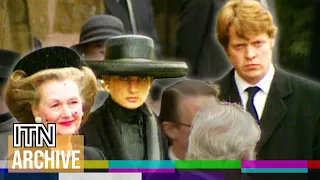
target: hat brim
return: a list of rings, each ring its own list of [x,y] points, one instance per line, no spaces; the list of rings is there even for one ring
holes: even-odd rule
[[[81,67],[85,65],[80,56],[73,50],[69,48],[60,46],[50,46],[52,47],[47,47],[36,50],[28,54],[18,61],[13,70],[13,71],[20,70],[24,71],[26,74],[26,76],[30,76],[43,70],[60,68],[71,67],[81,69]]]
[[[119,59],[115,60],[95,61],[85,60],[85,62],[96,74],[99,79],[103,75],[114,76],[118,75],[123,76],[150,76],[157,79],[164,78],[171,78],[182,77],[186,75],[188,70],[186,63],[182,62],[163,61],[143,59]]]
[[[103,40],[107,40],[113,37],[117,36],[118,35],[113,35],[111,36],[98,36],[90,38],[78,43],[79,44],[76,44],[70,47],[70,48],[75,49],[80,49],[80,46],[84,45],[84,44],[96,41]]]

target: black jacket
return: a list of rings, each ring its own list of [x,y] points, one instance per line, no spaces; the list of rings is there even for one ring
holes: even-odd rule
[[[179,25],[177,32],[177,39],[176,56],[186,62],[189,68],[187,77],[205,80],[206,79],[218,79],[229,70],[231,69],[231,65],[222,47],[215,38],[215,28],[217,15],[225,0],[184,0],[182,6],[181,15]]]
[[[123,160],[127,159],[125,152],[121,144],[120,137],[120,133],[115,121],[112,117],[108,102],[109,97],[103,105],[89,115],[89,119],[83,126],[80,130],[80,134],[85,135],[85,145],[96,147],[103,152],[107,160]],[[160,129],[157,129],[158,133],[156,135],[159,141],[160,155],[163,160],[164,152],[163,141]],[[143,118],[144,123],[147,129],[147,124],[151,121],[156,121],[156,117],[154,114],[144,113]],[[147,139],[149,138],[146,132],[149,131],[144,129],[144,134]],[[146,144],[146,154],[150,150]],[[143,110],[147,108],[145,104],[141,107]],[[151,141],[145,140],[149,143]],[[150,118],[151,115],[154,118]]]
[[[262,133],[258,150],[257,158],[265,160],[305,160],[320,159],[320,113],[319,109],[320,105],[320,88],[319,84],[307,80],[285,72],[277,67],[266,102],[260,122],[260,125]],[[232,70],[223,78],[218,83],[221,91],[219,96],[220,100],[231,102],[236,102],[241,104],[241,100],[234,79],[234,70]]]
[[[154,21],[154,14],[151,0],[132,0],[133,8],[135,13],[136,25],[138,30],[138,34],[147,36],[153,39],[155,46],[156,56],[159,57],[160,55],[160,45]],[[124,6],[126,0],[121,0],[118,4],[116,0],[105,0],[104,3],[105,3],[105,7],[106,13],[117,17],[123,22],[125,29],[125,33],[128,34],[133,34],[133,32],[130,21],[128,11],[125,5]]]

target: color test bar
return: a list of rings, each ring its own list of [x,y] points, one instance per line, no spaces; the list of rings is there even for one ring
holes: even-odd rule
[[[242,170],[241,168],[241,173],[308,173],[308,169],[306,168],[243,168]]]
[[[306,160],[262,160],[250,161],[244,160],[241,165],[242,169],[241,168],[242,173],[307,173],[308,171],[308,161]]]
[[[86,160],[85,159],[84,164],[85,169],[108,169],[108,161],[106,160]]]
[[[108,172],[133,172],[152,173],[174,173],[175,171],[174,166],[174,162],[169,160],[161,160],[163,161],[157,160],[110,160],[109,162],[108,160],[109,166]]]
[[[0,173],[7,173],[8,171],[8,169],[6,168],[0,168]]]
[[[311,169],[320,169],[320,160],[309,160],[308,163],[308,168]]]
[[[241,167],[241,161],[239,160],[200,160],[202,161],[195,160],[191,160],[185,161],[179,160],[181,161],[174,161],[176,170],[177,169],[240,169]]]

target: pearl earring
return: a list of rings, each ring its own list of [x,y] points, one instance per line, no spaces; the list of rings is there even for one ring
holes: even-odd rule
[[[35,122],[38,123],[42,123],[42,119],[39,117],[35,117]]]

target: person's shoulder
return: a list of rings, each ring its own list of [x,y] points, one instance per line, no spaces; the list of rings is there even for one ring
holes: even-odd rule
[[[87,160],[104,160],[106,159],[102,152],[102,151],[97,148],[94,147],[84,146],[84,159]]]
[[[287,76],[290,82],[294,89],[295,88],[302,89],[306,91],[318,93],[320,93],[320,83],[313,80],[300,75],[297,75],[290,72],[284,71],[282,69],[281,74]]]
[[[234,70],[230,70],[232,71],[229,71],[224,75],[223,76],[216,79],[207,79],[202,81],[209,86],[217,91],[217,96],[220,96],[226,89],[230,87],[230,85],[232,82],[232,76],[234,72]]]
[[[105,103],[99,107],[95,110],[91,112],[90,113],[88,117],[88,120],[84,123],[83,127],[85,128],[93,126],[95,126],[96,122],[100,119],[104,117],[100,115],[103,113],[106,113],[106,103]]]
[[[216,84],[222,84],[229,83],[233,80],[234,72],[235,74],[235,70],[233,67],[231,70],[227,71],[222,75],[220,75],[220,76],[213,79],[212,78],[210,79],[206,79],[203,81],[207,82],[210,82]]]
[[[279,88],[285,87],[281,84],[285,83],[288,85],[286,86],[291,94],[291,96],[295,101],[300,102],[309,102],[303,105],[308,106],[310,106],[314,108],[319,106],[320,105],[320,101],[317,99],[320,99],[320,84],[316,82],[306,78],[302,76],[296,75],[292,73],[283,71],[281,74],[282,78],[283,79],[278,82],[282,82],[278,85],[278,89]]]
[[[7,135],[12,134],[13,130],[13,124],[16,123],[20,123],[16,118],[12,117],[10,119],[4,122],[0,123],[0,135]]]
[[[95,111],[90,112],[89,117],[90,119],[90,116],[94,116],[98,115],[103,111],[105,111],[106,106],[107,108],[106,100],[105,100],[102,105],[94,110]]]

